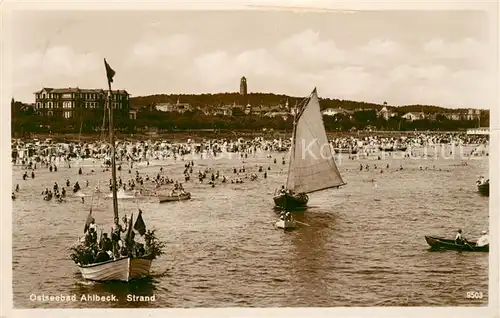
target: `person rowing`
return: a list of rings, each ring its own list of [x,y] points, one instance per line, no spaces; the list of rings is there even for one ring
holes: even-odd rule
[[[455,237],[455,243],[458,244],[464,244],[465,242],[464,238],[463,240],[462,230],[460,228],[457,232],[457,233]]]
[[[462,231],[460,228],[457,232],[455,239],[455,243],[459,245],[464,245],[468,247],[473,250],[475,249],[467,242],[467,240],[463,237],[462,232]]]

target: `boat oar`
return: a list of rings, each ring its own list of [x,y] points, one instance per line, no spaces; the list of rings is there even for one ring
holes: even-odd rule
[[[469,242],[465,241],[464,244],[469,247],[472,251],[475,251],[473,247],[469,244],[467,243]]]
[[[303,225],[310,226],[309,224],[295,220],[295,222]]]

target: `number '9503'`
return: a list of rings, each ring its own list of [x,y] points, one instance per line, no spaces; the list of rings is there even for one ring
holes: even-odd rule
[[[481,292],[467,292],[466,295],[467,298],[470,299],[482,299],[483,297],[483,293]]]

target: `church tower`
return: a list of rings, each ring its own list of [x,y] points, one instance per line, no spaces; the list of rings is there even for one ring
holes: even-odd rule
[[[240,81],[240,95],[246,96],[247,94],[247,81],[245,77],[242,77]]]

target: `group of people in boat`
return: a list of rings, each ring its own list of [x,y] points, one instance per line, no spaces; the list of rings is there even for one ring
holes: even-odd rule
[[[78,246],[84,249],[86,253],[81,253],[86,256],[77,262],[83,265],[104,262],[117,259],[121,257],[141,257],[148,254],[150,249],[150,242],[146,236],[144,244],[135,241],[135,232],[132,230],[129,237],[122,237],[122,233],[128,233],[128,220],[126,214],[122,219],[124,225],[120,224],[119,219],[115,217],[113,227],[112,225],[109,237],[107,232],[101,231],[100,238],[98,239],[97,227],[93,218],[91,222],[86,229],[83,245]]]
[[[280,194],[284,194],[295,195],[295,192],[293,190],[287,189],[286,190],[285,185],[282,185],[281,189],[278,192],[279,196]]]
[[[477,185],[482,185],[488,183],[489,183],[489,179],[485,179],[485,177],[484,176],[480,176],[480,177],[476,182]]]
[[[171,192],[170,195],[173,196],[178,196],[187,195],[187,193],[184,189],[182,183],[180,183],[177,181],[175,181],[174,187]]]
[[[287,222],[291,222],[293,219],[292,214],[289,212],[282,211],[280,214],[280,219]]]

